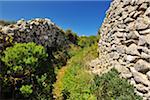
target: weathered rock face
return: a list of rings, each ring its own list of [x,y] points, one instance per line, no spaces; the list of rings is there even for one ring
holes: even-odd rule
[[[103,55],[109,56],[107,60],[109,60],[107,63],[110,62],[107,65],[112,66],[116,68],[120,73],[121,76],[128,79],[135,87],[135,92],[138,94],[142,95],[144,99],[150,99],[150,47],[150,0],[113,0],[109,9],[107,13],[106,17],[102,26],[100,29],[101,38],[99,42],[100,60],[103,59]],[[106,65],[106,62],[105,64],[104,62],[102,66]]]
[[[58,47],[65,46],[63,45],[67,44],[66,38],[63,31],[52,22],[48,19],[41,19],[37,18],[32,20],[27,21],[23,20],[20,20],[15,24],[10,25],[6,26],[2,26],[0,29],[0,49],[1,51],[4,47],[16,42],[19,43],[35,42],[36,43],[44,46],[50,50],[55,49]]]

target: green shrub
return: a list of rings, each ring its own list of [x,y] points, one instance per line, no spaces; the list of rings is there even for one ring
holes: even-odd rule
[[[98,36],[88,36],[90,37],[86,36],[82,36],[78,38],[78,45],[83,48],[86,47],[92,46],[93,44],[97,43],[99,38],[96,37]]]
[[[38,46],[34,43],[19,43],[17,44],[12,47],[6,49],[6,51],[4,51],[4,56],[2,57],[2,61],[8,66],[11,68],[15,67],[16,66],[22,66],[24,68],[30,67],[31,68],[36,68],[38,66],[39,60],[46,58],[48,56],[45,51],[44,47],[40,46]]]
[[[16,44],[12,47],[6,49],[3,53],[3,55],[1,59],[4,63],[7,66],[3,67],[2,75],[3,79],[3,88],[7,89],[5,88],[12,86],[14,87],[9,90],[14,92],[12,93],[15,93],[13,97],[17,98],[18,99],[22,99],[27,97],[31,99],[43,99],[41,98],[47,99],[52,98],[51,94],[53,78],[54,74],[53,69],[47,59],[48,55],[45,50],[43,46],[39,45],[36,45],[36,44],[32,42],[33,43],[18,43]],[[26,85],[29,84],[31,85]]]
[[[134,87],[127,82],[127,80],[123,79],[120,78],[118,72],[114,69],[112,69],[112,70],[105,74],[101,76],[95,76],[94,81],[95,83],[93,87],[92,86],[95,96],[96,94],[97,99],[100,100],[143,100],[140,97],[134,94]]]

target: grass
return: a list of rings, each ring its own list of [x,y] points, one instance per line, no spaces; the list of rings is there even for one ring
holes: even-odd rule
[[[80,98],[82,100],[84,99],[89,100],[87,99],[91,98],[91,100],[95,100],[92,98],[95,98],[93,94],[92,94],[90,89],[92,80],[93,79],[93,75],[86,72],[88,71],[84,70],[87,69],[86,66],[86,62],[90,61],[94,59],[98,56],[97,51],[97,46],[96,44],[89,47],[77,49],[77,47],[72,47],[72,49],[70,51],[73,56],[72,57],[68,62],[66,66],[64,68],[60,69],[57,76],[57,80],[54,86],[53,92],[57,100],[61,100],[65,98],[70,98],[68,99],[75,100],[76,98]],[[85,85],[86,84],[88,85]],[[67,94],[68,93],[70,94]]]

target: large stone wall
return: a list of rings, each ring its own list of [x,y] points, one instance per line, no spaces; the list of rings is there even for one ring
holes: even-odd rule
[[[99,74],[99,73],[104,70],[100,70],[101,68],[105,69],[109,68],[114,67],[119,71],[121,76],[128,79],[130,83],[134,85],[136,93],[141,96],[146,100],[150,100],[150,0],[113,0],[109,9],[107,12],[106,17],[102,26],[99,31],[101,35],[101,38],[99,42],[99,49],[100,53],[99,62],[97,60],[99,66],[93,67],[93,71],[94,71]],[[100,61],[101,59],[105,59],[106,57],[106,61]],[[97,71],[94,70],[97,69]]]
[[[0,50],[2,51],[6,47],[10,45],[15,42],[20,43],[34,42],[36,43],[44,46],[50,50],[52,50],[52,51],[57,48],[61,47],[67,44],[67,42],[68,42],[62,29],[61,29],[52,22],[51,21],[51,20],[44,18],[46,19],[35,18],[37,19],[29,20],[30,21],[20,20],[16,22],[18,23],[6,26],[1,26],[0,29]]]

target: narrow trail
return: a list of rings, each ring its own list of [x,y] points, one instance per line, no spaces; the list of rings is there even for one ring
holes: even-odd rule
[[[67,63],[66,66],[64,66],[60,69],[59,70],[56,77],[56,81],[54,85],[53,94],[54,94],[54,98],[59,97],[63,96],[61,94],[63,93],[61,93],[63,88],[62,85],[63,87],[62,83],[63,85],[62,80],[68,67],[67,68]]]

